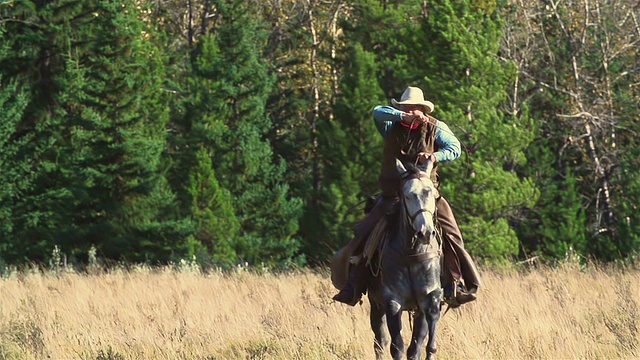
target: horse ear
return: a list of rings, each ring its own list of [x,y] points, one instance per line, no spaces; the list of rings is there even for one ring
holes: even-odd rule
[[[432,158],[428,158],[427,163],[426,169],[425,171],[430,177],[434,166],[434,162],[430,159]]]
[[[402,174],[406,172],[407,171],[405,167],[402,162],[398,159],[396,157],[396,166],[398,173]]]

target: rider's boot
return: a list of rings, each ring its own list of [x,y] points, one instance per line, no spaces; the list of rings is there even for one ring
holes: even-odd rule
[[[367,280],[368,270],[364,260],[361,260],[351,269],[349,282],[340,292],[333,297],[333,300],[344,303],[351,306],[354,306],[360,302],[363,294],[365,293]]]
[[[456,296],[456,301],[461,305],[462,305],[469,302],[475,301],[477,298],[477,296],[475,292],[469,291],[463,288],[462,288],[457,291]]]
[[[475,291],[467,291],[463,286],[458,280],[455,280],[451,283],[447,284],[444,288],[444,302],[448,304],[452,308],[456,308],[466,303],[471,302],[476,300],[477,298]]]

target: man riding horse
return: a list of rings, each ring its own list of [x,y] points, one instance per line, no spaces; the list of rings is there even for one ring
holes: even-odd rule
[[[333,257],[331,265],[333,285],[342,290],[332,299],[353,306],[358,303],[366,290],[371,276],[365,257],[361,255],[369,236],[376,225],[392,208],[398,198],[398,191],[401,179],[396,169],[396,158],[406,164],[421,164],[429,158],[435,164],[432,174],[432,181],[438,187],[437,163],[456,160],[461,152],[460,142],[446,124],[429,115],[434,109],[433,103],[424,99],[423,91],[416,87],[408,87],[402,95],[400,101],[391,100],[393,106],[376,106],[373,111],[373,119],[378,130],[384,138],[384,146],[380,182],[381,194],[365,218],[356,225],[354,238]],[[480,285],[480,277],[473,261],[465,249],[462,236],[449,204],[439,193],[436,201],[437,211],[437,220],[441,231],[444,262],[442,272],[442,279],[444,290],[444,301],[453,308],[475,300],[477,290]],[[352,259],[357,259],[355,265]]]

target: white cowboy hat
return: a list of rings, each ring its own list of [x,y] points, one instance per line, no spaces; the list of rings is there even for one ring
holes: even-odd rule
[[[411,105],[423,105],[426,109],[425,114],[431,113],[434,109],[434,104],[429,101],[424,99],[423,91],[419,88],[415,87],[408,87],[403,93],[399,101],[394,100],[396,99],[391,99],[391,103],[395,106],[406,104]]]

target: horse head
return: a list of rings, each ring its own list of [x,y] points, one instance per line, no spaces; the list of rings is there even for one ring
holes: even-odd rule
[[[412,239],[422,244],[428,244],[432,237],[436,236],[435,223],[436,201],[436,189],[431,178],[431,173],[433,169],[433,164],[431,160],[427,160],[425,164],[418,166],[410,164],[406,166],[399,160],[396,159],[396,167],[402,179],[401,192],[401,202],[404,206],[407,221],[411,226],[414,233]]]

